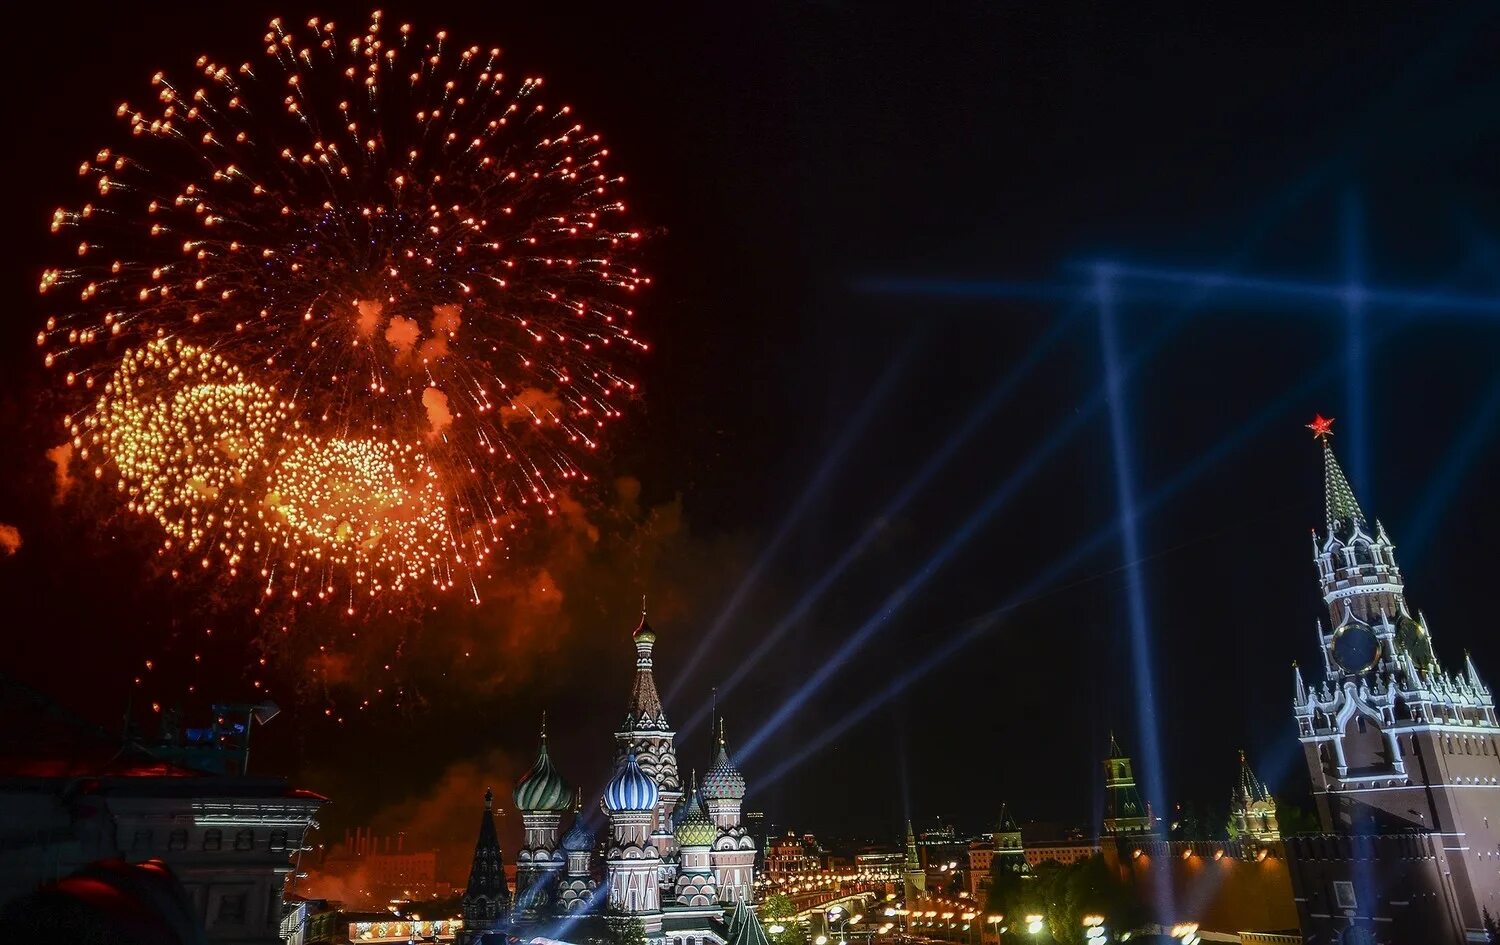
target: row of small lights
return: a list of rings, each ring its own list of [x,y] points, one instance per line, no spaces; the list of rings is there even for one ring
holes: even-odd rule
[[[1254,859],[1257,863],[1265,860],[1269,854],[1269,848],[1261,847],[1256,851]],[[1180,855],[1181,859],[1187,861],[1198,854],[1191,848],[1185,848]],[[1149,858],[1141,848],[1135,848],[1132,853],[1132,859]],[[1212,858],[1216,861],[1222,860],[1227,852],[1222,848],[1216,848]]]

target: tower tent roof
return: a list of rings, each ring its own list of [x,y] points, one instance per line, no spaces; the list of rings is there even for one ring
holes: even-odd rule
[[[1335,456],[1330,444],[1324,439],[1325,518],[1330,535],[1341,534],[1346,535],[1357,528],[1362,530],[1368,527],[1363,512],[1344,473]]]
[[[770,945],[769,939],[759,920],[748,908],[743,899],[738,899],[729,923],[728,945]]]
[[[1009,812],[1007,804],[1002,803],[1002,807],[998,823],[998,832],[1003,833],[1017,833],[1020,829],[1011,813]]]
[[[493,791],[486,789],[485,804],[464,899],[483,897],[494,899],[504,899],[509,897],[503,867],[503,862],[493,817]]]
[[[1115,733],[1111,730],[1109,736],[1109,753],[1107,757],[1112,759],[1117,758],[1124,758],[1126,756],[1119,744]]]
[[[666,731],[668,727],[659,693],[654,678],[652,666],[652,652],[657,635],[647,622],[644,605],[640,623],[631,635],[636,651],[636,671],[624,726],[627,731]]]
[[[1235,790],[1235,797],[1238,802],[1245,803],[1271,801],[1270,793],[1249,765],[1245,751],[1241,749],[1239,753],[1240,761],[1240,771]]]

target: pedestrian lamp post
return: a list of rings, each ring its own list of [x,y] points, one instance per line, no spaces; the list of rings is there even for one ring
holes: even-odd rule
[[[1025,918],[1025,930],[1034,937],[1039,936],[1043,928],[1043,916],[1039,914],[1028,914]]]
[[[1084,928],[1086,945],[1104,945],[1108,940],[1107,931],[1104,924],[1104,916],[1092,914],[1084,917],[1082,923]]]
[[[998,941],[1000,935],[1003,934],[1004,928],[1001,926],[1004,916],[1000,914],[990,914],[986,916],[986,924],[989,928],[990,935]]]

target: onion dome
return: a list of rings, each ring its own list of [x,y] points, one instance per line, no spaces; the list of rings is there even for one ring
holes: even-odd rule
[[[572,825],[561,841],[561,847],[565,850],[571,852],[592,851],[595,841],[595,834],[593,830],[587,823],[581,812],[581,798],[576,798],[573,806],[574,820]]]
[[[602,798],[603,807],[611,814],[625,812],[648,812],[655,809],[660,791],[655,781],[643,771],[637,762],[635,752],[630,751],[605,789]]]
[[[718,830],[716,825],[708,816],[701,803],[694,774],[694,786],[692,791],[677,811],[684,812],[680,817],[674,811],[674,836],[680,847],[710,847],[717,838]]]
[[[632,639],[639,643],[654,643],[656,639],[656,634],[647,621],[645,599],[643,595],[640,622],[633,632]]]
[[[552,764],[548,755],[544,715],[537,759],[532,767],[517,783],[513,793],[516,809],[523,812],[560,812],[568,809],[572,794],[571,789]]]
[[[723,722],[720,720],[718,739],[718,747],[715,761],[706,774],[703,782],[701,794],[705,801],[742,800],[746,792],[746,783],[743,776],[730,759],[726,745]]]

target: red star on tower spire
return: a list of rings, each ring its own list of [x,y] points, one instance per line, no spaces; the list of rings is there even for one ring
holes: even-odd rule
[[[1312,431],[1315,438],[1322,440],[1326,443],[1328,438],[1333,435],[1332,426],[1335,418],[1325,418],[1320,414],[1316,414],[1314,420],[1305,426]]]

